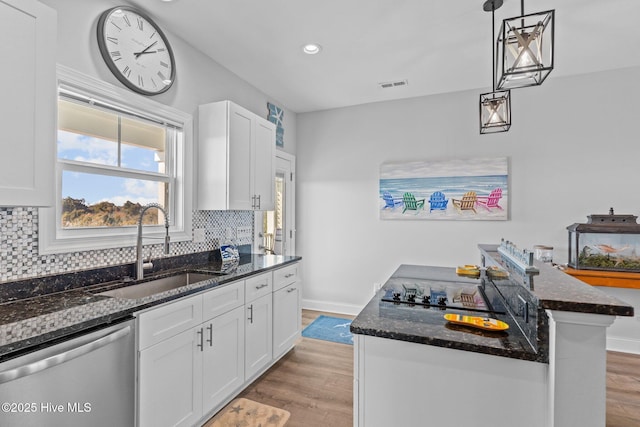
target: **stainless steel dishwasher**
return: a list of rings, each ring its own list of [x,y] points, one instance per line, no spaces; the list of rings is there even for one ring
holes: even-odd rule
[[[134,320],[126,320],[70,339],[9,360],[0,365],[0,425],[4,427],[48,426],[115,426],[122,427],[134,425],[135,415],[135,328]]]

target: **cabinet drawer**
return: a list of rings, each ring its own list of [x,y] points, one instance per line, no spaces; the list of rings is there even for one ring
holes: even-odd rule
[[[139,350],[141,350],[198,325],[202,322],[202,295],[195,296],[172,302],[164,306],[142,313],[139,317]]]
[[[248,302],[267,294],[271,293],[273,288],[272,285],[272,274],[270,271],[269,273],[265,273],[249,278],[245,280],[245,300]]]
[[[278,290],[289,284],[293,283],[298,280],[298,263],[273,271],[273,282],[274,280],[273,289]]]
[[[244,299],[245,285],[244,281],[239,281],[215,289],[208,292],[203,295],[203,321],[206,321],[231,310],[244,304],[245,298]]]

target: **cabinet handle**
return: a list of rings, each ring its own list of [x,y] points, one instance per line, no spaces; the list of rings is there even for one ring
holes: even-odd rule
[[[261,195],[257,195],[256,198],[257,196],[257,209],[261,209]]]
[[[264,284],[262,284],[255,286],[256,290],[259,290],[268,286],[270,285],[267,283]]]
[[[213,332],[213,328],[212,324],[208,324],[210,325],[206,328],[209,330],[209,337],[207,341],[209,343],[210,347],[212,347],[213,335],[212,330]]]
[[[296,275],[294,274],[296,273],[291,273],[287,274],[283,277],[288,278],[289,278]]]
[[[199,336],[199,344],[197,344],[197,347],[199,347],[201,352],[202,350],[203,352],[203,330],[201,327],[200,330],[197,331],[197,333]]]
[[[290,293],[296,290],[298,288],[293,287],[291,289],[290,287],[287,291],[287,293]]]
[[[251,304],[248,308],[250,312],[250,317],[248,319],[252,325],[253,321],[253,305]]]

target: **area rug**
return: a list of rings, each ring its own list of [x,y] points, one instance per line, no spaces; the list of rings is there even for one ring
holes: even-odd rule
[[[219,413],[206,424],[205,427],[284,427],[291,414],[288,411],[259,403],[245,398],[238,398],[230,403]]]
[[[351,320],[342,318],[320,315],[302,331],[302,336],[304,337],[346,344],[353,344],[353,337],[350,331]]]

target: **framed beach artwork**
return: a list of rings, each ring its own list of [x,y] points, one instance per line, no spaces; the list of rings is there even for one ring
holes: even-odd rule
[[[508,157],[491,157],[393,163],[383,163],[380,168],[379,201],[380,219],[419,220],[508,220]]]

